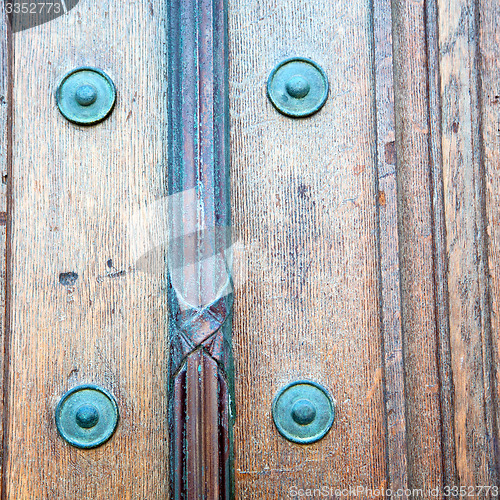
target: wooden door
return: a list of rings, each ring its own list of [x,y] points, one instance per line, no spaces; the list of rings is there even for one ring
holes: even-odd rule
[[[341,498],[354,489],[360,498],[446,498],[452,494],[487,499],[498,497],[499,471],[498,391],[500,260],[500,173],[499,169],[500,41],[497,34],[500,8],[493,0],[353,0],[228,0],[231,202],[234,261],[233,352],[235,368],[234,491],[237,499]],[[67,13],[40,25],[13,32],[7,18],[8,2],[0,4],[0,244],[6,259],[2,259],[2,424],[1,498],[7,500],[64,499],[169,499],[167,272],[164,261],[167,229],[161,202],[166,198],[168,118],[167,85],[167,0],[66,2]],[[107,443],[90,451],[71,447],[58,434],[53,413],[63,393],[76,386],[91,383],[105,388],[116,398],[121,416],[117,430]],[[308,446],[289,442],[278,433],[270,413],[274,396],[287,384],[303,378],[322,384],[336,400],[333,429],[321,440]],[[310,118],[296,119],[279,114],[266,95],[267,78],[277,63],[291,56],[310,57],[326,71],[331,89],[325,106]],[[69,123],[58,110],[54,95],[63,75],[80,65],[100,68],[113,79],[119,97],[108,119],[90,128]]]

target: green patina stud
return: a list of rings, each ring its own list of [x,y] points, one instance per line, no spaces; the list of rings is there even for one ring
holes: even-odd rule
[[[57,428],[61,436],[70,444],[79,448],[94,448],[106,442],[113,434],[117,426],[119,415],[117,404],[113,396],[103,389],[93,385],[84,385],[73,388],[63,396],[57,407],[55,416]]]
[[[88,67],[82,67],[74,70],[67,74],[62,80],[56,92],[56,100],[58,108],[65,118],[74,123],[84,125],[91,125],[99,122],[106,118],[113,109],[116,99],[116,89],[114,84],[110,77],[100,70]]]
[[[275,424],[281,435],[290,441],[301,444],[310,444],[322,439],[329,431],[333,423],[335,416],[334,402],[326,389],[317,383],[309,381],[298,381],[290,384],[280,390],[273,402],[272,413]]]
[[[326,101],[328,94],[328,79],[322,68],[310,59],[299,57],[295,57],[281,62],[273,69],[268,80],[267,89],[268,97],[279,112],[290,117],[307,117],[319,111]]]

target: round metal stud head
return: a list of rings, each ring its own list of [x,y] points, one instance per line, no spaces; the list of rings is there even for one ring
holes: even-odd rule
[[[94,103],[97,99],[97,90],[93,85],[89,84],[84,84],[77,88],[75,95],[75,98],[78,104],[82,106],[88,106]]]
[[[279,112],[290,117],[307,117],[319,111],[326,101],[328,94],[328,79],[322,68],[312,60],[306,58],[296,57],[281,62],[273,69],[268,80],[267,93],[270,100]]]
[[[83,385],[70,390],[61,399],[57,407],[55,416],[57,428],[61,436],[70,444],[79,448],[94,448],[106,442],[113,434],[117,426],[119,415],[117,404],[113,396],[103,389],[93,385]]]
[[[106,118],[113,109],[116,99],[116,89],[112,80],[103,71],[93,68],[86,67],[75,69],[66,75],[62,80],[56,92],[56,100],[58,108],[65,118],[74,123],[85,125],[91,125],[99,122]]]
[[[307,79],[299,75],[295,75],[290,78],[286,83],[285,87],[288,94],[292,97],[299,99],[306,97],[310,90],[310,85]]]
[[[301,425],[307,425],[313,422],[316,416],[317,412],[315,407],[313,403],[306,399],[301,399],[294,404],[292,408],[291,413],[293,420],[297,423]]]
[[[86,428],[86,429],[94,427],[98,423],[99,419],[99,414],[97,409],[93,405],[89,404],[83,404],[77,411],[75,416],[76,422],[81,428]]]
[[[290,441],[301,444],[310,444],[322,439],[329,431],[333,423],[335,416],[334,402],[326,389],[317,383],[309,381],[296,381],[281,389],[275,398],[273,404],[272,413],[274,422],[281,435]]]

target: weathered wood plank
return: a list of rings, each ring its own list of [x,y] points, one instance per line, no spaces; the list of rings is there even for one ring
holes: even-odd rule
[[[391,0],[375,0],[374,5],[374,41],[376,93],[377,139],[377,154],[379,201],[380,272],[381,286],[381,314],[384,348],[385,408],[386,406],[389,486],[392,490],[406,489],[408,485],[408,475],[405,402],[403,350],[401,315],[401,296],[398,229],[397,182],[396,178],[397,158],[395,141],[392,37]]]
[[[488,440],[485,452],[489,454],[488,465],[492,484],[498,484],[500,480],[500,414],[498,408],[500,400],[499,366],[500,360],[500,194],[500,130],[498,117],[500,100],[500,41],[498,37],[498,20],[500,16],[500,5],[496,2],[481,0],[476,5],[475,17],[478,34],[479,52],[476,56],[480,78],[476,83],[479,87],[478,100],[482,109],[479,118],[481,129],[480,147],[481,159],[479,174],[482,182],[475,188],[482,190],[485,204],[481,207],[481,226],[482,245],[480,273],[482,278],[487,273],[489,280],[480,284],[486,289],[481,290],[481,299],[487,301],[481,303],[483,344],[485,407],[485,416]]]
[[[5,498],[18,499],[53,498],[67,499],[164,498],[168,485],[167,462],[166,375],[165,278],[161,269],[138,269],[131,242],[139,245],[143,238],[161,242],[155,228],[144,227],[144,235],[128,223],[135,215],[145,221],[148,206],[165,194],[164,136],[166,117],[164,2],[143,2],[81,2],[68,15],[15,35],[12,195],[11,323],[10,374],[8,381],[9,410]],[[63,392],[72,387],[89,381],[103,386],[116,396],[122,417],[114,438],[101,448],[85,451],[72,448],[57,435],[53,412]],[[66,72],[82,64],[103,68],[117,84],[118,104],[109,119],[95,127],[85,128],[69,124],[56,109],[54,94],[59,80]],[[60,274],[72,271],[79,276],[73,286],[60,282]]]
[[[497,26],[500,8],[489,0],[439,0],[432,2],[393,1],[396,109],[396,132],[393,119],[389,1],[355,3],[230,0],[232,181],[235,240],[235,334],[237,419],[235,433],[237,498],[285,498],[292,488],[367,486],[424,487],[498,484],[498,399],[500,214],[498,106],[500,102]],[[12,160],[12,220],[10,344],[4,498],[164,498],[168,489],[167,463],[165,286],[162,224],[149,226],[140,265],[128,240],[142,240],[136,223],[155,218],[154,201],[165,195],[165,2],[87,3],[44,26],[16,34],[13,99],[9,99],[9,44],[5,21],[0,26],[0,262],[4,262],[7,163]],[[105,447],[92,451],[73,450],[58,437],[52,414],[60,396],[69,388],[84,382],[98,382],[116,395],[123,417],[116,435]],[[338,403],[335,426],[322,442],[304,447],[288,443],[275,430],[270,413],[273,396],[286,382],[308,377],[328,387]],[[328,72],[332,90],[324,110],[305,121],[280,116],[265,98],[265,82],[275,63],[290,55],[305,55],[319,62]],[[52,95],[63,73],[84,63],[104,68],[118,84],[119,101],[110,120],[88,129],[72,126],[59,115]],[[72,270],[79,276],[74,286],[61,285],[59,275]],[[9,107],[14,102],[12,152],[9,158]],[[0,301],[4,304],[4,269],[0,263]]]
[[[234,328],[237,417],[235,427],[236,498],[258,499],[286,498],[292,488],[335,487],[355,485],[374,487],[387,485],[385,423],[383,400],[383,366],[379,301],[376,128],[371,3],[282,0],[260,2],[233,0],[230,7],[230,73],[233,219],[234,233],[243,248],[235,274],[235,311]],[[275,428],[270,414],[273,397],[287,382],[304,378],[314,379],[328,388],[337,402],[337,417],[331,432],[319,442],[305,447],[284,441]],[[301,121],[280,116],[265,96],[266,81],[275,64],[292,55],[308,56],[323,66],[330,79],[330,98],[318,114]]]
[[[10,138],[11,82],[11,61],[12,39],[5,10],[4,1],[0,6],[0,177],[0,308],[0,393],[2,397],[0,403],[0,435],[3,441],[5,426],[4,398],[5,394],[4,376],[7,366],[5,361],[6,331],[6,265],[7,221],[7,174],[10,157]],[[4,475],[4,462],[3,458],[0,462],[0,480],[3,485]]]
[[[0,225],[5,226],[6,222],[7,198],[7,167],[9,155],[10,134],[9,129],[10,125],[9,118],[10,103],[9,98],[11,93],[10,88],[11,83],[10,74],[11,36],[9,24],[5,11],[4,2],[0,7],[0,176]]]
[[[428,65],[426,46],[425,3],[421,1],[396,0],[393,5],[394,81],[396,120],[396,145],[398,160],[398,184],[400,255],[402,300],[402,316],[404,347],[409,486],[414,488],[443,486],[443,465],[442,458],[439,366],[437,357],[436,290],[434,279],[433,218],[431,175],[430,125]]]
[[[485,248],[484,194],[482,174],[479,81],[478,24],[475,2],[464,0],[439,0],[439,31],[442,119],[442,158],[447,246],[450,338],[455,404],[454,420],[457,468],[461,486],[496,484],[495,458],[491,438],[491,423],[490,366],[488,286],[486,273]]]
[[[459,484],[456,465],[456,458],[454,424],[454,402],[453,379],[451,360],[448,287],[447,279],[448,265],[446,246],[446,232],[444,192],[442,169],[442,149],[441,136],[442,132],[441,93],[439,63],[438,6],[436,0],[432,0],[425,3],[427,28],[426,32],[427,60],[429,98],[429,108],[430,156],[433,214],[434,267],[436,288],[437,345],[438,351],[440,387],[441,429],[441,441],[443,460],[443,485],[452,486]]]

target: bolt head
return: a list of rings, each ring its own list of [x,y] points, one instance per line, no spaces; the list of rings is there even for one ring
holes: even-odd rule
[[[83,404],[77,411],[75,417],[77,424],[81,427],[87,429],[94,427],[98,423],[99,419],[99,414],[97,409],[93,405],[89,404]]]
[[[301,99],[307,96],[310,90],[310,85],[307,79],[300,75],[295,75],[289,79],[286,84],[286,89],[288,94],[292,97],[297,99]]]
[[[64,76],[56,91],[56,102],[59,109],[63,116],[70,121],[76,124],[83,125],[93,125],[105,119],[111,112],[114,106],[116,99],[116,89],[114,84],[110,77],[101,70],[89,67],[81,67],[75,69]]]
[[[325,72],[318,64],[309,59],[301,57],[295,57],[280,62],[272,71],[267,82],[267,94],[271,102],[279,112],[287,116],[297,118],[310,116],[320,110],[325,103],[328,95],[328,80]]]
[[[274,422],[281,435],[290,441],[301,444],[311,444],[321,439],[329,432],[335,417],[335,403],[325,388],[313,381],[301,380],[291,383],[281,389],[273,400],[272,414]]]
[[[75,96],[76,101],[82,106],[88,106],[92,104],[96,101],[97,97],[97,90],[93,85],[89,84],[85,84],[78,87]]]
[[[302,425],[307,425],[313,422],[316,416],[316,409],[313,403],[306,399],[301,399],[292,406],[291,413],[293,419],[297,424]]]
[[[94,448],[106,442],[114,434],[119,418],[118,406],[112,395],[102,388],[88,384],[73,388],[63,396],[56,407],[55,416],[56,425],[61,437],[73,446],[84,449]]]

